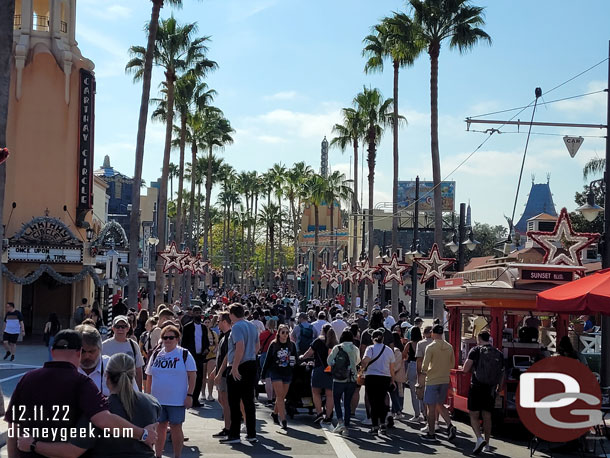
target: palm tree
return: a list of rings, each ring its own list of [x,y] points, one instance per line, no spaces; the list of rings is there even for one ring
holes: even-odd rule
[[[273,187],[272,191],[275,195],[278,201],[279,211],[282,212],[282,204],[283,186],[285,181],[286,173],[286,168],[281,162],[273,165],[269,172],[269,178]],[[280,217],[279,224],[279,230],[278,232],[279,238],[280,267],[284,266],[283,265],[282,250],[282,221]]]
[[[267,230],[270,249],[270,271],[273,271],[275,256],[275,229],[276,225],[281,219],[281,215],[279,206],[273,203],[267,205],[263,205],[259,214],[259,221],[266,226]],[[268,280],[267,286],[271,287],[271,282]]]
[[[354,99],[354,104],[362,115],[366,126],[366,133],[365,138],[368,145],[367,154],[368,152],[367,161],[369,170],[368,181],[368,207],[369,211],[368,230],[368,255],[370,264],[374,265],[373,252],[373,238],[374,228],[373,217],[374,195],[374,177],[377,146],[383,134],[385,126],[391,123],[391,114],[390,110],[393,103],[391,98],[384,100],[381,92],[377,89],[367,89],[365,86],[363,92],[358,93]],[[373,297],[372,284],[368,284],[368,301],[369,308],[373,306]]]
[[[336,136],[331,140],[330,145],[339,147],[343,152],[349,145],[353,145],[354,163],[354,174],[352,200],[352,206],[354,235],[358,234],[358,214],[361,210],[358,200],[358,172],[359,168],[358,151],[359,142],[365,138],[366,128],[362,113],[353,108],[342,108],[343,124],[336,124],[333,128],[333,132]],[[352,238],[352,248],[351,267],[353,269],[358,258],[358,250],[357,237]],[[351,292],[351,306],[355,308],[357,292],[355,285],[352,285]]]
[[[305,202],[309,205],[314,207],[314,254],[315,252],[313,263],[314,297],[317,297],[319,293],[319,274],[318,257],[320,252],[319,239],[319,206],[323,203],[326,186],[326,181],[320,174],[311,174],[304,185]]]
[[[348,202],[352,196],[352,190],[350,186],[351,180],[347,180],[344,174],[338,171],[334,171],[328,176],[324,194],[324,199],[329,207],[330,211],[331,246],[331,260],[336,261],[335,257],[337,252],[337,241],[334,223],[335,203]]]
[[[183,188],[184,174],[184,161],[187,136],[187,125],[190,115],[196,110],[208,105],[213,99],[217,92],[208,88],[207,84],[200,81],[208,68],[217,68],[215,63],[208,61],[204,64],[199,60],[183,75],[176,81],[175,104],[180,120],[180,126],[176,128],[178,135],[177,143],[180,151],[179,174],[179,190]],[[176,221],[176,244],[182,243],[182,219],[180,216]],[[181,216],[182,202],[181,193],[179,193],[177,205],[179,212]],[[196,155],[197,150],[192,148],[193,142],[191,142],[191,153]],[[194,192],[193,197],[190,204],[194,204]],[[191,182],[192,193],[195,188]]]
[[[303,162],[297,162],[286,173],[285,183],[283,192],[289,203],[290,215],[290,219],[292,227],[294,262],[293,268],[296,270],[298,263],[298,236],[303,213],[302,202],[305,197],[305,183],[313,173],[313,169]]]
[[[399,71],[400,67],[411,66],[423,50],[423,42],[419,38],[419,30],[407,15],[394,13],[394,16],[385,18],[373,28],[374,33],[364,39],[365,47],[362,54],[369,57],[365,66],[365,73],[383,71],[385,57],[389,57],[393,65],[393,115],[392,119],[393,133],[393,181],[392,253],[396,253],[398,249],[398,178],[399,164],[398,131],[400,119],[405,119],[398,114],[398,91]],[[397,282],[392,282],[392,311],[394,316],[398,316],[398,304],[399,286]]]
[[[583,179],[587,180],[590,176],[597,176],[604,173],[606,165],[605,158],[591,158],[585,165],[583,169]]]
[[[168,176],[170,183],[170,200],[173,200],[174,191],[173,190],[173,179],[178,177],[179,175],[179,170],[178,165],[174,164],[175,163],[170,162],[168,169]],[[163,172],[162,168],[160,172]]]
[[[8,0],[0,10],[0,145],[6,145],[6,135],[8,120],[8,113],[10,88],[11,70],[11,63],[13,44],[13,37],[15,6],[15,0]],[[6,179],[6,162],[0,165],[0,239],[4,239],[3,210],[4,206]],[[3,281],[0,281],[0,297],[3,297]]]
[[[225,118],[221,110],[215,107],[205,107],[205,109],[201,110],[202,116],[201,136],[202,142],[208,150],[206,178],[206,199],[204,215],[204,238],[203,255],[205,259],[208,259],[208,233],[210,226],[210,207],[211,193],[213,182],[213,151],[214,147],[223,148],[227,144],[233,143],[233,139],[231,135],[234,131],[231,126],[229,121]]]
[[[441,44],[445,39],[449,39],[449,48],[458,48],[461,53],[470,49],[481,40],[491,44],[491,37],[478,26],[484,25],[483,13],[484,8],[470,5],[469,0],[408,0],[413,10],[413,21],[420,29],[420,34],[429,54],[431,67],[430,75],[431,125],[431,153],[434,187],[434,205],[435,225],[434,238],[438,246],[443,246],[442,223],[442,207],[440,157],[438,135],[438,66]]]
[[[143,82],[137,134],[135,157],[134,184],[132,191],[132,205],[134,209],[140,209],[140,186],[144,156],[144,150],[148,113],[154,53],[159,21],[160,10],[163,6],[164,0],[152,0],[152,7],[151,18],[147,28],[148,32],[148,38],[146,50],[142,48],[141,61],[138,67],[126,68],[127,72],[134,69],[136,74],[134,80]],[[130,290],[136,291],[138,287],[137,274],[139,243],[130,243],[129,284]],[[129,240],[139,240],[140,211],[132,211],[130,218],[130,227]],[[130,307],[136,308],[137,304],[137,296],[131,293],[128,299]],[[182,4],[182,0],[167,0],[169,4],[180,7]],[[11,4],[14,10],[14,0],[9,0],[9,10]],[[164,300],[162,295],[161,299],[155,298],[156,302]],[[10,27],[11,35],[14,28]]]
[[[160,188],[160,195],[158,217],[160,221],[165,221],[167,213],[167,190],[174,111],[174,89],[178,73],[197,65],[208,68],[216,66],[205,58],[207,36],[193,39],[193,35],[198,30],[195,23],[180,26],[172,16],[168,19],[160,21],[156,36],[153,55],[155,64],[163,68],[165,75],[164,85],[166,91],[166,134],[163,163],[163,169]],[[135,72],[134,79],[142,78],[146,50],[139,46],[131,46],[130,51],[131,58],[125,69]],[[157,261],[156,280],[156,301],[163,300],[164,275],[162,271],[163,261],[160,257]],[[164,251],[166,240],[166,229],[164,224],[158,224],[158,231],[159,243],[158,247],[159,251]],[[136,256],[129,258],[133,263],[137,256],[136,252]]]

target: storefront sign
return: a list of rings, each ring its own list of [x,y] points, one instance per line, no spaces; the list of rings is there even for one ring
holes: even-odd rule
[[[143,225],[143,239],[144,247],[142,251],[143,269],[147,271],[150,269],[150,258],[151,250],[148,241],[151,236],[152,227],[152,223],[145,222]]]
[[[118,260],[119,264],[127,264],[128,262],[129,252],[119,251],[118,254]],[[104,251],[104,253],[98,254],[96,257],[96,264],[106,264],[107,260],[107,255]]]
[[[11,246],[8,250],[8,255],[9,261],[39,262],[42,263],[82,263],[82,250],[73,248],[58,248],[27,246]]]
[[[437,288],[441,288],[454,287],[463,286],[464,282],[464,278],[450,278],[452,279],[447,279],[437,280]]]
[[[95,86],[95,80],[91,72],[81,69],[80,72],[80,108],[79,131],[79,156],[78,179],[78,202],[77,209],[82,210],[92,209],[93,159],[94,100]]]
[[[569,271],[556,271],[521,269],[521,280],[525,280],[543,282],[568,282],[573,280],[573,272]]]

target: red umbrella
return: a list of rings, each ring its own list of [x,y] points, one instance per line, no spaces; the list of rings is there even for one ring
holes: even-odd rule
[[[596,273],[568,283],[547,290],[537,295],[537,310],[559,313],[567,313],[576,314],[578,313],[589,314],[599,313],[610,314],[610,269],[604,269]]]

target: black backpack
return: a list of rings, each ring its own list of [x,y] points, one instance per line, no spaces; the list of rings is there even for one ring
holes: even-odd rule
[[[340,346],[338,346],[338,351],[333,365],[331,369],[331,374],[334,380],[342,381],[344,380],[348,380],[352,374],[351,375],[350,363],[350,359],[348,353]]]
[[[504,357],[502,352],[490,345],[479,346],[479,358],[474,371],[474,375],[479,383],[491,386],[497,385],[500,381],[502,377],[504,369]]]

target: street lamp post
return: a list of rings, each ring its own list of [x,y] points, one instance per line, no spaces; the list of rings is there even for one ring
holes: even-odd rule
[[[149,312],[152,312],[154,309],[154,298],[150,295],[154,295],[155,287],[155,271],[154,269],[156,265],[156,247],[159,242],[159,238],[154,235],[148,238],[149,249],[151,252],[151,258],[153,262],[151,262],[152,268],[147,274],[149,275],[149,282],[152,285],[149,285]],[[150,278],[154,278],[151,282]],[[153,274],[151,277],[151,272]]]

